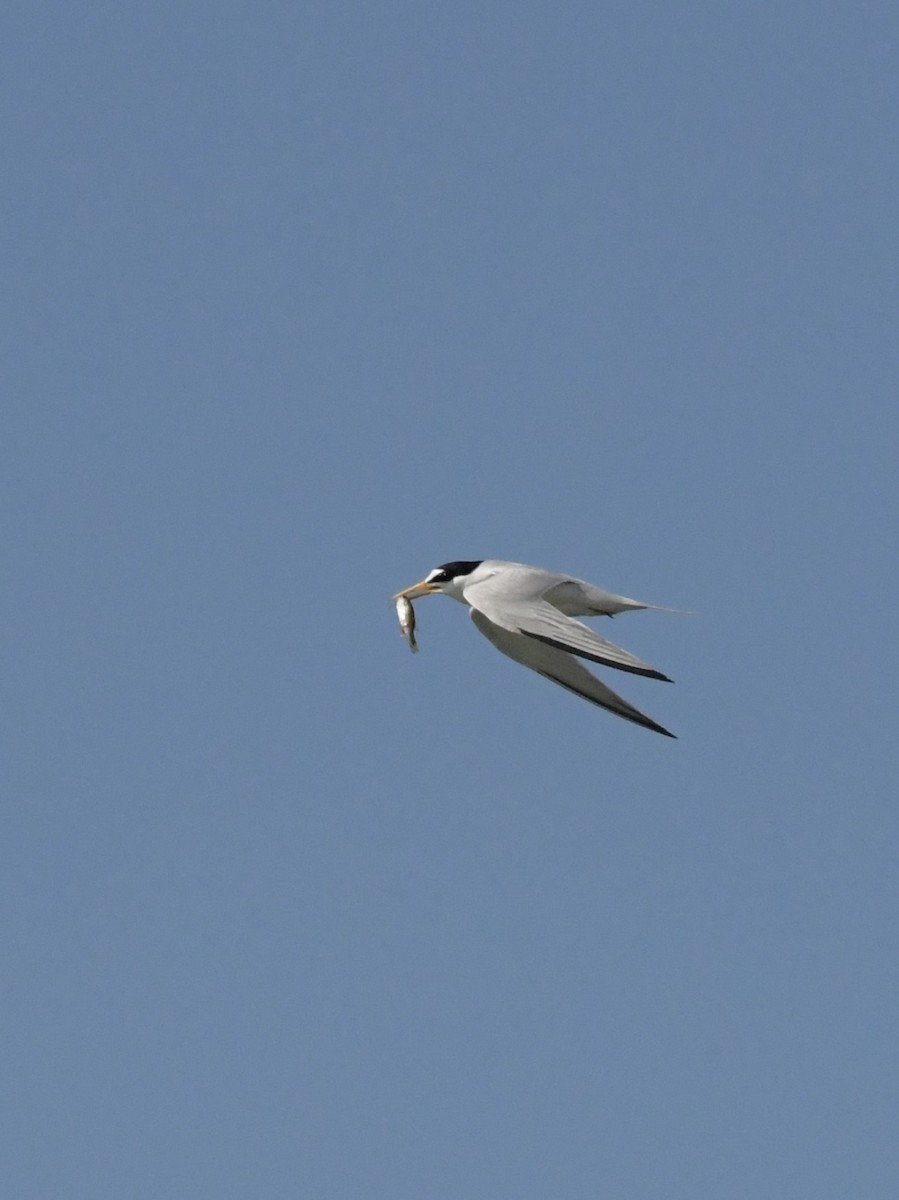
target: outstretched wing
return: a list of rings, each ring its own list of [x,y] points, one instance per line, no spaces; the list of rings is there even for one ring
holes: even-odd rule
[[[580,622],[565,615],[545,600],[517,594],[507,586],[491,586],[493,580],[487,580],[466,590],[465,596],[472,608],[480,611],[495,625],[514,634],[520,634],[558,649],[616,669],[669,682],[668,677],[627,651],[616,646]]]
[[[478,629],[503,653],[577,695],[625,719],[669,737],[676,736],[635,708],[603,683],[572,655],[542,640],[509,630],[494,623],[481,611],[472,607],[469,614]]]
[[[612,616],[624,612],[649,609],[656,606],[610,592],[600,587],[575,578],[566,578],[543,591],[542,598],[567,616],[587,615],[592,616]]]

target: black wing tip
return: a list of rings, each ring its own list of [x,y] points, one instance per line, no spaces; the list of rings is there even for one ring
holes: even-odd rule
[[[635,710],[631,712],[623,712],[608,706],[593,696],[547,672],[537,668],[533,668],[537,674],[550,681],[555,683],[571,693],[608,712],[638,726],[658,733],[674,740],[679,740],[677,736],[645,715]]]
[[[588,660],[609,668],[619,670],[623,672],[670,683],[674,682],[672,678],[654,668],[638,666],[626,663],[617,662],[582,649],[574,647],[555,638],[518,627],[517,632],[551,646],[568,654]]]
[[[633,718],[626,718],[631,720],[636,724],[674,740],[679,740],[676,735],[650,718],[646,717],[642,713],[643,720],[636,720]]]
[[[620,670],[626,673],[638,675],[643,677],[665,682],[674,683],[672,678],[653,668],[643,668],[615,662],[596,656],[581,654],[581,657],[589,657],[599,665]],[[570,649],[569,653],[579,653]]]

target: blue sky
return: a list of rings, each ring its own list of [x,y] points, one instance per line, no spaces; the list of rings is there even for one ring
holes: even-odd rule
[[[895,144],[899,19],[887,3],[706,4],[94,4],[10,3],[0,41],[3,130],[3,693],[3,1194],[19,1200],[261,1196],[385,1200],[893,1199],[899,1186],[896,729],[897,167]],[[617,619],[613,638],[675,678],[674,686],[607,672],[610,683],[680,737],[673,743],[595,710],[498,655],[450,600],[420,603],[418,657],[399,639],[389,595],[449,558],[534,561],[697,616],[638,613]]]

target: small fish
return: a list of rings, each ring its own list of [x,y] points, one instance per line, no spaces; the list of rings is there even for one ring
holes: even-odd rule
[[[415,637],[415,617],[413,605],[405,596],[400,596],[396,602],[396,609],[401,631],[413,652],[417,652],[418,648]]]

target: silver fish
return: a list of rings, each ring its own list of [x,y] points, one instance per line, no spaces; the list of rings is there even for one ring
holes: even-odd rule
[[[417,652],[418,648],[415,636],[415,617],[413,605],[406,597],[400,596],[396,602],[396,609],[401,631],[413,652]]]

